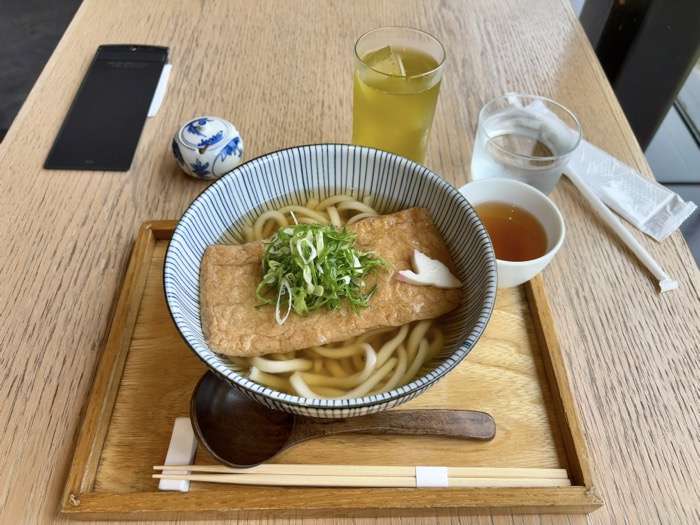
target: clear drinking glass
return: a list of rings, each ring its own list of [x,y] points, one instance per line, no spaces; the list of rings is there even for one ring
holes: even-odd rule
[[[575,115],[561,104],[543,97],[511,93],[493,99],[482,108],[479,114],[474,151],[471,163],[471,180],[502,177],[522,181],[548,195],[559,179],[566,163],[581,141],[581,127]]]
[[[427,33],[407,27],[384,27],[369,32],[360,37],[355,46],[353,101],[353,143],[385,150],[406,157],[419,163],[424,163],[442,76],[445,51],[439,41]]]

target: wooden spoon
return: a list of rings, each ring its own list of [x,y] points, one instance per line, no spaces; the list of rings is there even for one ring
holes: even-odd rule
[[[493,418],[487,413],[469,410],[410,410],[390,411],[348,418],[311,418],[271,409],[256,401],[231,386],[209,370],[200,380],[192,395],[190,411],[193,428],[201,444],[219,461],[233,467],[252,467],[268,460],[287,448],[306,440],[341,433],[421,435],[437,435],[451,438],[489,440],[495,436],[495,424]]]

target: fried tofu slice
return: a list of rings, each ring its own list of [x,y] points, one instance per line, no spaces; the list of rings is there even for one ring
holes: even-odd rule
[[[352,225],[348,229],[356,233],[356,244],[360,250],[373,253],[391,263],[391,269],[373,272],[365,279],[368,289],[376,282],[379,286],[369,301],[369,306],[356,313],[347,305],[334,310],[318,309],[305,316],[291,313],[282,326],[276,322],[274,305],[259,306],[255,291],[262,277],[261,263],[265,247],[260,241],[241,245],[211,245],[206,248],[201,262],[200,279],[200,302],[202,329],[208,345],[214,352],[234,356],[255,356],[278,352],[288,352],[313,346],[342,341],[379,327],[398,326],[417,320],[436,318],[452,310],[459,304],[462,294],[461,288],[444,289],[431,286],[418,286],[397,280],[396,272],[410,268],[414,249],[443,262],[454,272],[454,266],[443,239],[426,208],[410,208],[397,213],[368,218]]]

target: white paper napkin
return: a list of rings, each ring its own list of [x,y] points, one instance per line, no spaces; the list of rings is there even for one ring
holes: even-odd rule
[[[579,146],[568,161],[567,171],[573,171],[604,203],[637,228],[658,241],[665,239],[687,219],[697,207],[693,202],[686,202],[676,193],[658,183],[643,176],[632,168],[597,147],[582,139]],[[558,120],[557,116],[548,109],[538,100],[526,106],[528,110],[553,120]],[[561,132],[573,132],[561,124]]]
[[[689,217],[697,207],[693,202],[686,202],[676,193],[656,182],[644,177],[633,169],[586,141],[582,141],[579,147],[572,155],[568,163],[567,169],[575,171],[604,203],[640,230],[658,241],[665,239]]]

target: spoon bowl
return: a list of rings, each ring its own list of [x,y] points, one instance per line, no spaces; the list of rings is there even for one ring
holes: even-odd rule
[[[209,370],[201,378],[194,391],[191,399],[190,414],[193,427],[199,441],[206,450],[221,463],[238,468],[251,467],[265,462],[291,446],[309,439],[344,433],[416,435],[432,435],[460,439],[491,440],[495,435],[495,424],[492,417],[487,413],[469,410],[409,410],[391,411],[349,418],[332,418],[324,419],[295,415],[269,408],[247,396],[221,379]]]

